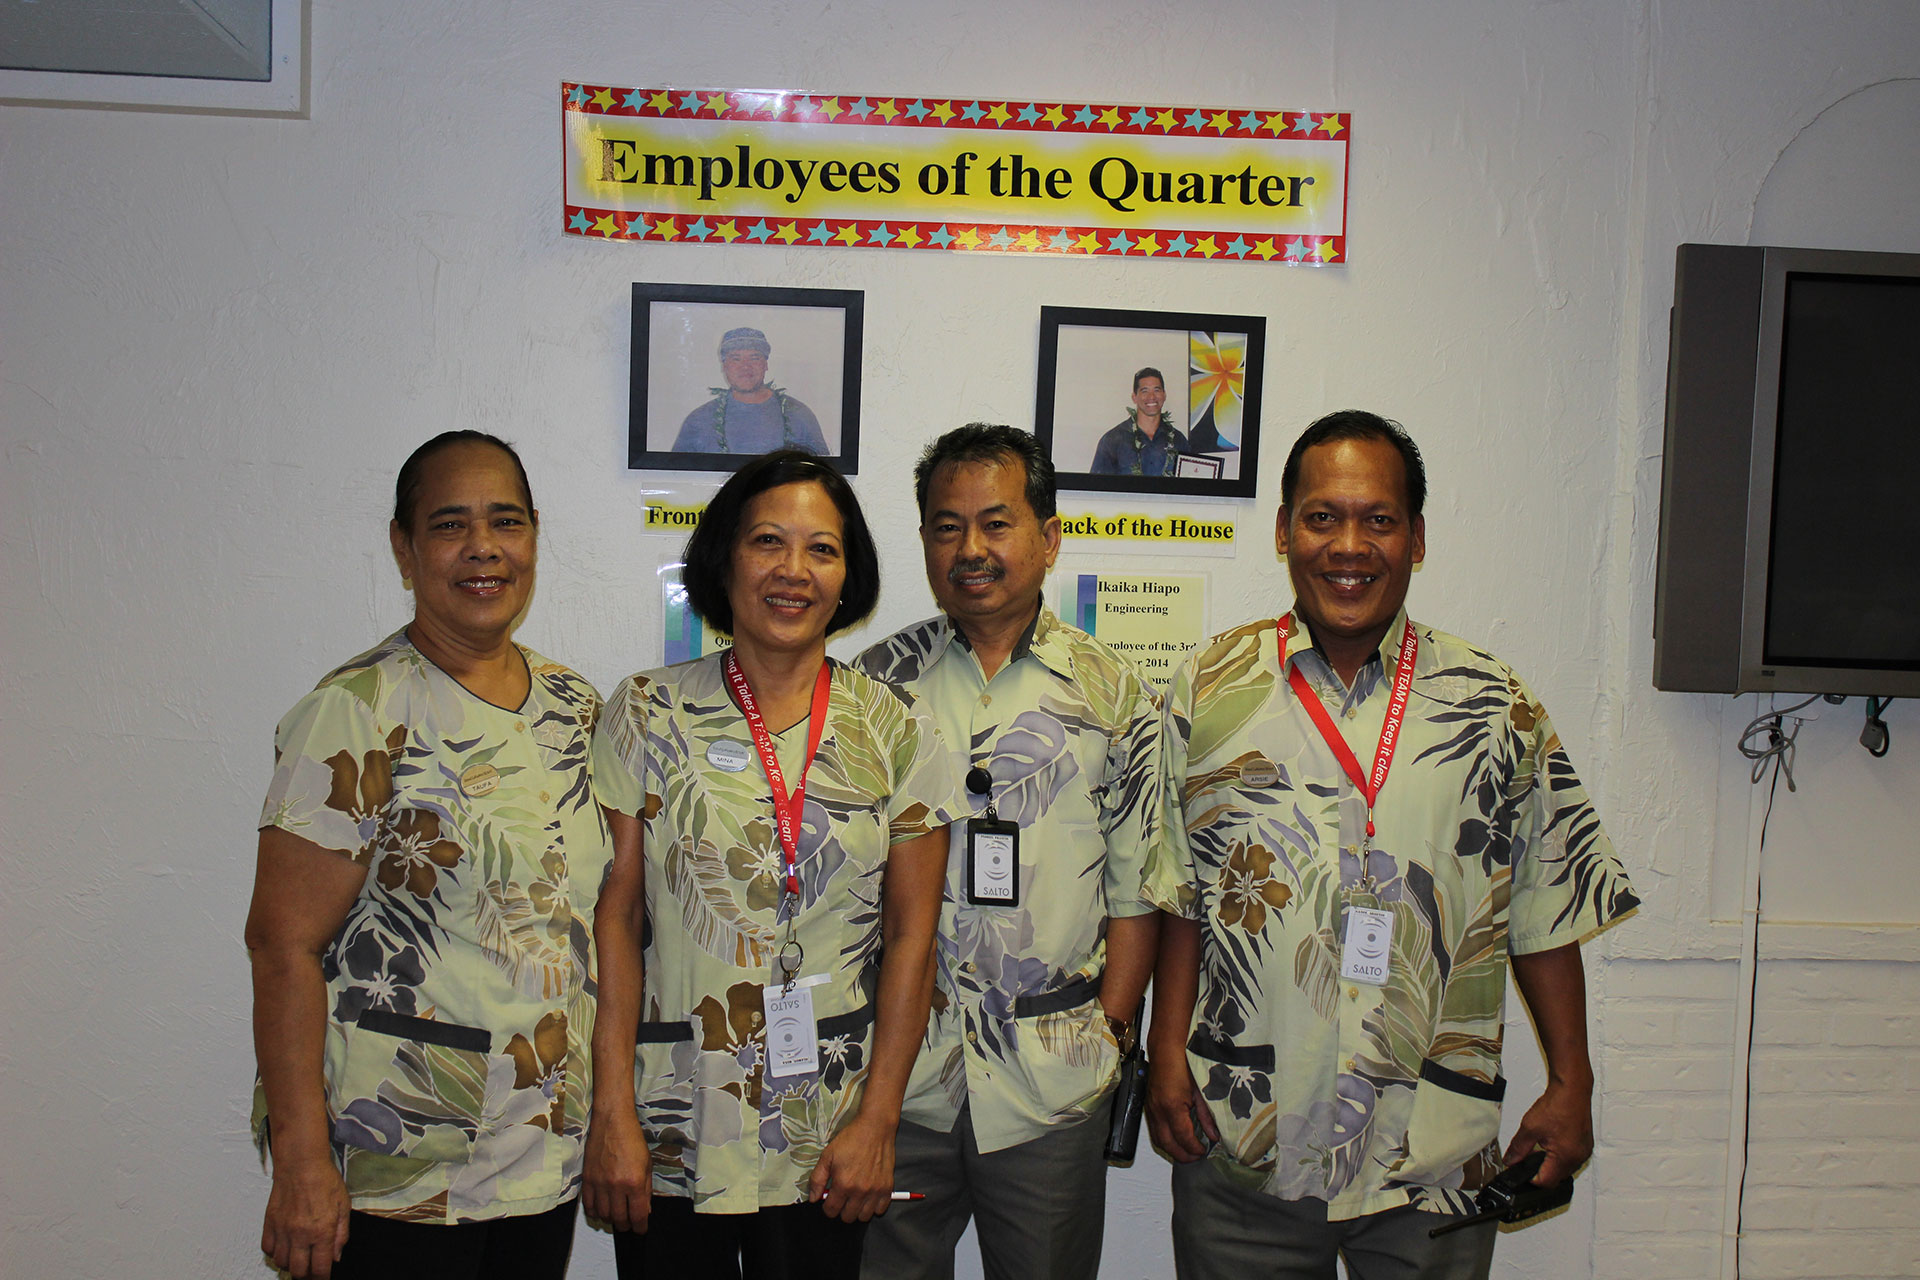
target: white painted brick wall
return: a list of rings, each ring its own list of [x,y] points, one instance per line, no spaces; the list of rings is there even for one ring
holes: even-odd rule
[[[1742,1267],[1744,1280],[1832,1280],[1920,1276],[1920,963],[1864,960],[1764,960],[1758,988]],[[1705,1280],[1718,1275],[1731,1077],[1739,1046],[1732,1043],[1738,966],[1732,962],[1613,960],[1598,967],[1594,1033],[1602,1083],[1598,1151],[1588,1175],[1598,1181],[1592,1276],[1638,1280]]]

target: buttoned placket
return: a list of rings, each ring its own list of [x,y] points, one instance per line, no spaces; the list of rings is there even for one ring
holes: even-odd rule
[[[1334,718],[1350,747],[1370,759],[1384,722],[1393,669],[1385,655],[1371,655],[1348,688],[1303,635],[1292,661],[1305,663],[1305,672],[1324,705],[1340,708]],[[1331,851],[1334,870],[1344,890],[1329,900],[1334,917],[1323,923],[1332,930],[1337,954],[1344,936],[1341,917],[1350,892],[1369,870],[1361,857],[1367,817],[1365,797],[1338,766],[1304,709],[1293,709],[1301,723],[1299,731],[1327,757],[1326,775],[1338,779],[1338,838]],[[1358,1072],[1360,1048],[1366,1041],[1365,1022],[1384,1004],[1386,989],[1341,977],[1337,999],[1339,1033],[1333,1059],[1327,1065],[1329,1077]],[[1357,867],[1354,877],[1344,872],[1349,858]],[[1393,853],[1376,837],[1373,842],[1374,849]],[[1397,627],[1389,629],[1393,637],[1400,635]]]

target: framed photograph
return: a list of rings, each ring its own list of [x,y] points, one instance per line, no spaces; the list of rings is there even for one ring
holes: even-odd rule
[[[791,446],[829,458],[845,475],[857,473],[859,404],[864,295],[861,291],[634,283],[632,305],[629,469],[732,472],[745,457]]]
[[[1060,489],[1177,495],[1256,496],[1265,317],[1193,313],[1042,307],[1035,434],[1054,462]]]

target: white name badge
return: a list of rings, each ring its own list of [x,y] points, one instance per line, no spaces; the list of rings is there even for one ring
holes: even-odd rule
[[[728,772],[742,772],[748,767],[751,757],[747,745],[736,740],[722,739],[714,742],[707,748],[706,759],[715,767]]]
[[[779,984],[769,984],[762,989],[765,1022],[766,1076],[773,1077],[815,1074],[819,1069],[818,1034],[812,999],[812,982],[796,984],[791,991],[783,991]]]
[[[1346,926],[1341,968],[1341,978],[1375,986],[1384,985],[1388,976],[1389,953],[1393,927],[1393,914],[1387,910],[1349,905],[1346,911]]]
[[[968,819],[966,831],[966,870],[968,882],[968,901],[974,905],[1019,906],[1018,826],[1014,823],[990,818]]]

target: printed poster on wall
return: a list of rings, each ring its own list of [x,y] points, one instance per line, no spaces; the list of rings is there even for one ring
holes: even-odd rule
[[[1134,575],[1082,573],[1078,575],[1072,622],[1136,663],[1152,682],[1163,687],[1170,682],[1178,663],[1206,636],[1206,575]]]
[[[1324,265],[1346,262],[1346,176],[1352,117],[1339,111],[1143,105],[709,89],[634,88],[563,82],[564,228],[569,234],[655,243],[739,244],[1172,258]]]
[[[682,577],[684,564],[672,562],[657,571],[662,590],[663,665],[672,665],[711,654],[730,646],[730,639],[708,627],[689,605]]]

